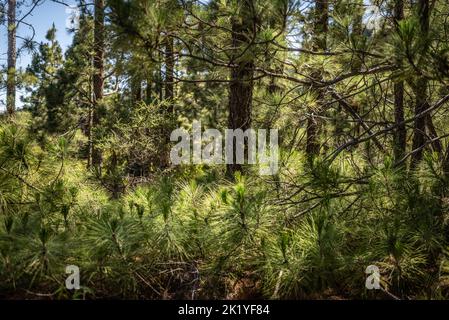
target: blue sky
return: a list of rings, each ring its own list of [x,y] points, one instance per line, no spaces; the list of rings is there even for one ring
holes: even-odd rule
[[[49,0],[44,0],[39,6],[34,9],[32,14],[27,17],[25,21],[29,24],[33,25],[36,33],[34,40],[38,42],[45,41],[46,32],[49,30],[54,22],[57,30],[57,39],[64,51],[71,43],[72,39],[72,35],[67,32],[66,24],[66,20],[70,17],[70,13],[65,12],[67,7],[62,4],[56,3]],[[7,51],[7,30],[6,25],[0,25],[0,65],[6,65]],[[31,53],[23,51],[18,58],[17,63],[18,67],[25,68],[29,63],[31,59]],[[18,37],[28,37],[32,35],[31,29],[25,25],[20,25],[18,31]],[[21,7],[17,13],[18,20],[19,19],[30,10],[29,5],[31,1],[26,1],[25,5]],[[0,90],[0,101],[5,100],[5,94],[4,90]],[[20,90],[17,94],[17,106],[21,105],[19,100],[22,93]],[[75,4],[75,1],[71,0],[65,0],[65,3],[70,4]],[[20,49],[21,41],[19,38],[17,42],[17,47]],[[4,110],[4,104],[0,102],[0,110]]]

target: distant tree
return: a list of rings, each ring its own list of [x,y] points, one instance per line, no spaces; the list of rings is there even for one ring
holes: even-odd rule
[[[63,62],[62,50],[56,38],[57,31],[53,23],[52,28],[48,30],[46,37],[47,43],[41,43],[38,48],[38,51],[33,55],[31,64],[26,69],[28,83],[30,84],[27,89],[32,94],[23,100],[31,109],[36,119],[42,118],[42,125],[48,132],[55,132],[64,126],[63,118],[58,113],[58,107],[63,104],[64,94],[59,86],[60,80],[60,72]]]

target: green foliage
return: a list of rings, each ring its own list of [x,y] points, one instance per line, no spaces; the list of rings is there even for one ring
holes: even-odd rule
[[[289,228],[278,233],[277,237],[272,237],[265,247],[267,259],[263,269],[266,280],[265,290],[267,295],[273,298],[291,298],[306,297],[313,293],[318,294],[328,288],[335,288],[339,286],[338,280],[342,278],[341,270],[343,265],[342,253],[344,252],[345,246],[342,226],[324,212],[318,212],[304,220],[293,229]]]
[[[83,6],[79,28],[73,31],[73,41],[63,55],[54,26],[47,33],[46,40],[38,45],[25,72],[17,74],[18,82],[26,91],[23,110],[0,118],[0,295],[59,299],[114,298],[137,299],[242,299],[249,298],[282,299],[410,298],[449,299],[449,156],[447,140],[447,79],[449,75],[448,40],[446,14],[449,5],[443,1],[433,1],[428,17],[418,1],[404,1],[404,19],[390,1],[343,0],[339,1],[242,0],[180,1],[171,0],[147,1],[110,0],[106,3],[104,27],[91,6]],[[177,127],[189,127],[193,120],[201,120],[204,128],[246,127],[279,130],[279,172],[272,176],[259,176],[257,166],[246,165],[230,179],[222,165],[170,165],[170,132]],[[72,291],[65,288],[65,267],[73,264],[81,269],[81,290]],[[376,265],[381,273],[381,290],[366,290],[366,267]],[[399,143],[402,124],[406,125],[403,146]],[[3,71],[0,81],[3,87],[7,77]]]

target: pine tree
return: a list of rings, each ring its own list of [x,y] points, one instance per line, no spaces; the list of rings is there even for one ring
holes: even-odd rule
[[[105,5],[103,0],[96,0],[94,6],[94,28],[93,59],[93,64],[94,72],[92,80],[93,86],[93,94],[91,110],[89,114],[88,127],[89,151],[88,152],[88,167],[93,166],[98,169],[100,169],[102,160],[101,152],[96,145],[95,138],[93,132],[94,128],[100,123],[100,110],[103,97],[104,83],[104,63],[105,41]]]
[[[42,43],[39,45],[38,52],[33,55],[31,65],[27,67],[26,73],[33,78],[28,79],[33,83],[27,90],[32,92],[31,96],[26,99],[35,117],[40,117],[43,121],[42,125],[48,132],[57,132],[62,126],[61,121],[63,118],[58,110],[64,104],[64,93],[59,85],[61,76],[60,71],[63,63],[62,50],[56,38],[57,31],[53,23],[52,28],[47,31],[46,37],[47,43]]]
[[[251,44],[253,38],[257,32],[259,22],[255,8],[255,4],[253,0],[245,0],[241,2],[235,2],[237,15],[231,18],[231,29],[232,47],[237,49],[231,57],[231,62],[233,65],[230,72],[228,115],[228,129],[240,129],[244,131],[251,127],[253,90],[254,62],[252,52],[254,49]],[[227,174],[232,177],[234,173],[241,170],[241,164],[237,164],[235,159],[230,159],[233,163],[227,165]],[[236,146],[233,144],[234,149],[232,155],[234,158]]]
[[[329,4],[328,0],[316,0],[314,9],[313,10],[313,32],[312,49],[315,51],[325,52],[327,48],[328,17]],[[318,139],[319,129],[319,117],[314,116],[317,111],[312,111],[307,120],[307,128],[306,153],[310,156],[318,155],[320,147]],[[316,88],[315,90],[317,97],[316,101],[317,106],[317,110],[320,110],[324,101],[324,91]],[[318,70],[312,74],[313,80],[319,82],[322,77],[321,72]]]
[[[7,69],[7,111],[9,115],[13,115],[15,113],[16,103],[16,60],[17,56],[16,45],[16,32],[17,28],[16,17],[16,0],[8,0],[7,25],[8,33],[7,31],[8,37]]]

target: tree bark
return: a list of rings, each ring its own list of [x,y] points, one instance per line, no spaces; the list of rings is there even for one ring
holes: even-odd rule
[[[145,99],[147,103],[150,103],[152,100],[152,77],[150,74],[147,78],[146,82],[145,95]]]
[[[8,10],[7,14],[8,22],[8,38],[7,69],[7,101],[6,105],[7,109],[7,114],[12,116],[15,112],[16,90],[16,60],[17,56],[16,47],[16,0],[8,0]]]
[[[428,131],[428,137],[433,140],[434,139],[438,137],[438,134],[432,120],[432,118],[430,114],[428,114],[425,119],[426,123],[426,127]],[[443,153],[443,148],[440,140],[434,140],[431,144],[433,151],[435,152],[441,157]],[[429,104],[426,104],[425,109],[429,108]]]
[[[252,37],[255,31],[255,18],[251,3],[252,0],[243,0],[240,15],[232,18],[232,47],[240,49],[232,56],[232,63],[237,66],[231,68],[230,75],[229,95],[228,106],[228,125],[229,129],[241,129],[244,131],[250,128],[251,124],[252,101],[253,95],[254,58],[248,55],[244,57],[240,56],[241,50],[245,50],[249,44]],[[232,177],[235,172],[243,170],[241,164],[236,164],[236,147],[234,143],[233,158],[232,164],[227,164],[227,176]],[[245,150],[247,150],[247,144],[245,141]]]
[[[94,102],[98,104],[103,98],[104,80],[104,31],[104,0],[95,0],[94,35],[94,69],[93,84]]]
[[[170,136],[171,132],[174,128],[174,91],[174,69],[175,65],[174,52],[174,39],[171,35],[167,35],[163,42],[164,50],[164,54],[165,76],[161,85],[160,89],[161,95],[164,90],[164,95],[163,97],[167,104],[161,111],[164,114],[165,118],[169,120],[169,125],[165,125],[162,129],[162,133],[165,137],[165,148],[162,152],[161,157],[160,167],[165,168],[169,167],[170,163],[170,149],[171,145]],[[162,90],[162,84],[164,89]]]
[[[131,94],[132,102],[134,103],[138,103],[142,101],[142,82],[138,75],[131,75],[130,88],[131,86]]]
[[[325,51],[327,47],[328,15],[328,0],[315,0],[314,17],[313,44],[313,51]],[[306,136],[306,152],[308,156],[314,156],[318,154],[320,146],[318,142],[318,136],[319,119],[316,115],[319,111],[310,110],[310,114],[307,120]],[[315,92],[317,92],[317,104],[319,109],[324,99],[324,93],[322,89],[314,88]],[[314,79],[319,80],[322,78],[321,71],[316,71],[312,76]]]
[[[395,132],[394,139],[394,158],[395,162],[399,162],[405,154],[406,148],[406,127],[404,123],[404,82],[405,81],[401,80],[394,83],[394,117],[397,128]],[[400,21],[404,19],[404,4],[403,0],[395,0],[394,13],[394,22],[397,31],[399,26]],[[402,62],[400,58],[396,56],[396,67],[400,70],[402,66]]]
[[[94,50],[93,65],[94,69],[93,78],[93,104],[90,127],[90,132],[100,123],[100,105],[103,98],[104,82],[104,47],[105,43],[104,12],[104,0],[95,0],[94,23]],[[101,151],[96,146],[95,139],[91,133],[90,145],[92,165],[100,169],[101,168],[102,158]]]
[[[173,105],[172,101],[174,97],[174,42],[174,38],[168,35],[165,40],[165,99],[170,101],[169,104],[170,105],[169,110],[170,113],[173,113]]]
[[[415,169],[421,160],[423,155],[423,150],[422,146],[425,142],[425,135],[426,117],[420,117],[415,120],[414,125],[413,150],[418,150],[412,154],[411,159],[410,169]],[[418,10],[420,29],[420,35],[423,39],[424,46],[422,54],[424,56],[428,46],[429,21],[430,13],[430,7],[429,0],[418,0]],[[427,90],[428,80],[422,75],[420,75],[415,85],[415,115],[420,114],[425,108],[428,102]]]

